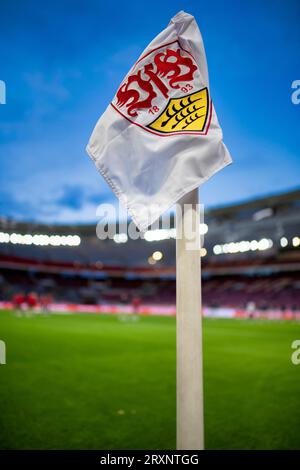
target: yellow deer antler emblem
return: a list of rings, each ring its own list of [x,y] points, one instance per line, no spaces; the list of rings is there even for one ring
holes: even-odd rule
[[[183,97],[170,99],[164,111],[150,124],[146,127],[162,133],[187,132],[200,132],[204,130],[206,124],[209,106],[209,100],[208,89],[205,88],[201,90]]]

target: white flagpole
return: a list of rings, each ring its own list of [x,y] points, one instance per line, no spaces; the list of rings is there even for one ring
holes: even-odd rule
[[[200,228],[200,215],[198,209],[198,189],[194,189],[178,202],[176,218],[176,311],[177,339],[177,450],[204,450],[203,390],[202,343],[201,288]]]

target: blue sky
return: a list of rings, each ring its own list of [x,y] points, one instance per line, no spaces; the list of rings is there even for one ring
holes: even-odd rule
[[[116,202],[115,197],[97,172],[85,151],[86,144],[97,119],[105,109],[131,65],[146,46],[168,23],[171,17],[182,9],[194,15],[200,27],[204,39],[208,61],[212,96],[224,134],[224,139],[235,161],[201,188],[202,200],[208,207],[233,202],[300,186],[300,107],[291,103],[291,82],[300,78],[300,1],[279,1],[176,1],[128,2],[120,1],[84,0],[19,1],[1,2],[0,57],[0,80],[5,80],[7,87],[7,104],[0,107],[0,215],[22,219],[61,223],[92,221],[96,219],[95,208],[100,202]]]

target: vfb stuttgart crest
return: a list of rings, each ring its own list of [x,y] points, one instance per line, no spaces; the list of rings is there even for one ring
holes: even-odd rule
[[[207,87],[203,87],[198,67],[192,55],[181,47],[177,40],[147,53],[138,61],[127,76],[117,92],[111,104],[116,111],[131,122],[149,132],[162,136],[185,134],[206,134],[209,128],[212,108]]]

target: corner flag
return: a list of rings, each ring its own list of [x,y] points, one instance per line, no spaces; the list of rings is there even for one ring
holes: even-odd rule
[[[87,147],[87,152],[94,161],[98,170],[127,209],[140,230],[144,230],[169,208],[183,196],[199,186],[214,174],[232,161],[229,153],[222,140],[222,133],[210,95],[206,57],[201,35],[194,17],[184,12],[181,12],[171,19],[170,23],[148,46],[126,76],[108,107],[97,123]]]
[[[222,140],[222,131],[219,125],[210,94],[207,65],[202,38],[194,17],[184,12],[179,12],[170,23],[149,45],[124,79],[112,101],[98,122],[91,136],[87,149],[98,170],[127,209],[140,230],[144,230],[156,220],[166,210],[178,201],[176,220],[176,297],[177,356],[177,450],[199,450],[204,448],[203,394],[201,292],[201,268],[199,248],[190,249],[191,240],[196,248],[200,239],[200,219],[198,209],[198,187],[215,173],[231,162],[231,157]]]

